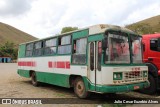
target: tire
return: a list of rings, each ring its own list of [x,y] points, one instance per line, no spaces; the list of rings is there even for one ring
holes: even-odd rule
[[[150,95],[155,94],[156,90],[156,82],[153,76],[149,74],[148,77],[149,83],[150,81],[150,86],[147,88],[141,90],[139,91],[145,94],[149,94]]]
[[[31,79],[32,85],[37,87],[39,84],[36,77],[36,73],[34,72],[32,72],[31,77]]]
[[[79,77],[75,79],[77,80],[74,81],[74,93],[80,98],[85,98],[89,97],[90,94],[86,89],[84,82],[83,82],[82,78]]]

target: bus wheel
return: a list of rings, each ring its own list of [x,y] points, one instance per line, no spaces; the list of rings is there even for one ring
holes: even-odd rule
[[[149,74],[148,77],[149,83],[150,81],[150,86],[149,87],[139,91],[143,93],[146,94],[150,94],[150,95],[155,93],[156,91],[156,84],[155,80],[153,76]]]
[[[83,80],[79,77],[75,79],[77,80],[74,81],[74,91],[76,95],[80,98],[87,98],[89,96],[89,92],[87,91],[86,90],[85,84],[84,84]]]
[[[38,82],[36,77],[36,73],[34,72],[32,72],[31,77],[31,81],[33,85],[34,86],[38,86]]]

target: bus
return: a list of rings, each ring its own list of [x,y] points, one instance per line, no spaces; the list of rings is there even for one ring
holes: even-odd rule
[[[148,77],[148,67],[142,63],[142,46],[141,41],[142,37],[130,30],[119,26],[103,24],[97,24],[89,27],[55,36],[42,39],[20,44],[19,46],[18,59],[18,68],[17,73],[21,76],[31,78],[32,83],[34,86],[38,86],[40,82],[59,86],[68,88],[73,87],[74,93],[80,98],[84,98],[89,97],[90,93],[92,92],[106,94],[104,93],[109,93],[126,92],[146,88],[149,86]]]
[[[142,47],[144,47],[143,52],[143,58],[144,64],[145,62],[148,67],[148,79],[150,83],[150,86],[147,88],[141,91],[144,93],[149,94],[153,94],[158,90],[160,89],[160,33],[155,33],[157,34],[146,34],[142,36],[142,41],[144,46]]]

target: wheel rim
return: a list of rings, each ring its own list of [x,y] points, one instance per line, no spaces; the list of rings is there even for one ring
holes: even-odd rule
[[[83,82],[79,81],[76,86],[76,91],[78,95],[82,95],[84,91],[85,87],[84,89],[84,85]]]

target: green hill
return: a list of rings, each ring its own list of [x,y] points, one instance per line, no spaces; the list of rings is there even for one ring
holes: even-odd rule
[[[126,27],[140,34],[144,34],[155,33],[160,33],[160,15],[157,15],[159,16],[155,16],[144,20],[128,25],[124,27]]]
[[[8,40],[8,42],[12,42],[16,45],[17,45],[24,42],[31,41],[36,39],[38,39],[26,33],[15,28],[11,26],[0,22],[0,45],[1,45],[7,42]]]

